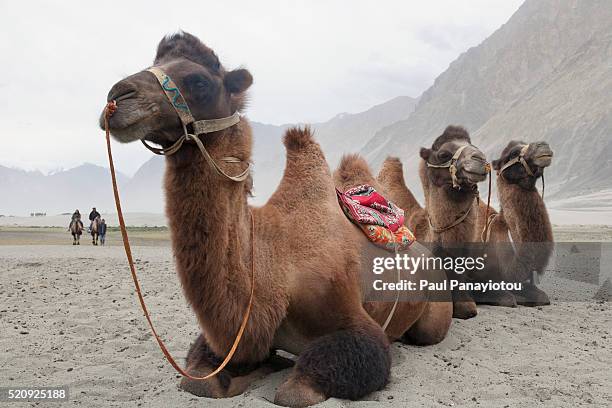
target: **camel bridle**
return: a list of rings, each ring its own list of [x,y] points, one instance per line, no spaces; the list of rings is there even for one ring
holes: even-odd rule
[[[461,187],[457,176],[457,163],[466,148],[474,145],[468,144],[464,144],[458,148],[450,160],[441,164],[433,164],[426,160],[426,166],[430,168],[447,168],[451,176],[453,189],[458,189]],[[458,217],[454,221],[447,225],[442,227],[435,227],[429,215],[428,218],[429,225],[435,233],[443,233],[459,225],[465,221],[471,212],[473,202],[471,200],[466,210],[462,211]],[[485,169],[489,176],[489,185],[487,201],[487,205],[485,213],[485,220],[489,219],[492,180],[491,179],[491,167],[489,163],[486,163]],[[485,226],[481,234],[481,237],[488,237],[489,222],[485,222]],[[476,201],[479,202],[479,197],[476,195]],[[486,238],[481,238],[483,242],[486,242]]]
[[[246,180],[250,173],[251,163],[247,163],[245,170],[234,176],[227,174],[212,157],[208,152],[200,139],[200,135],[211,133],[227,129],[239,123],[241,118],[238,110],[230,116],[216,119],[196,120],[195,119],[188,105],[175,82],[160,67],[151,67],[146,70],[154,75],[167,98],[179,117],[183,128],[183,134],[177,141],[167,148],[158,148],[151,146],[143,139],[141,141],[146,148],[156,154],[168,156],[174,154],[179,151],[185,142],[191,141],[195,143],[206,160],[215,171],[219,175],[236,182],[240,182]],[[244,160],[231,156],[221,157],[220,160],[227,163],[240,163]],[[193,131],[192,133],[188,132],[190,127]]]
[[[458,169],[456,165],[461,156],[463,152],[467,147],[471,146],[470,144],[466,144],[459,147],[450,160],[441,164],[433,164],[426,160],[427,167],[432,168],[447,168],[451,176],[452,184],[453,188],[457,189],[461,187],[460,186],[459,181],[457,177],[457,173]]]
[[[507,180],[504,176],[504,171],[513,166],[520,163],[526,171],[527,175],[526,177],[536,177],[535,172],[531,168],[525,159],[525,156],[531,144],[524,144],[521,149],[518,156],[513,159],[509,161],[499,169],[497,173],[501,177],[505,180]],[[541,179],[542,177],[542,199],[544,198],[545,186],[544,172],[542,169]]]

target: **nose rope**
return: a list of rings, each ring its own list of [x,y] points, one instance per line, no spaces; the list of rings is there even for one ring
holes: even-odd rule
[[[485,243],[489,240],[489,230],[490,224],[489,219],[490,203],[492,191],[492,176],[491,167],[490,163],[487,163],[485,168],[488,175],[488,188],[487,203],[486,207],[484,220],[485,224],[483,231],[481,234],[481,241]]]
[[[251,311],[254,297],[255,277],[254,231],[255,227],[253,214],[249,211],[251,223],[251,265],[250,269],[251,277],[251,288],[248,302],[240,327],[233,343],[228,353],[222,363],[212,372],[202,377],[195,377],[186,372],[176,361],[171,354],[163,341],[157,333],[148,310],[146,306],[136,272],[126,227],[122,211],[111,148],[109,124],[109,119],[117,109],[116,101],[112,101],[107,104],[104,113],[104,122],[106,139],[106,143],[114,195],[118,218],[124,247],[136,293],[142,310],[150,328],[162,352],[170,364],[179,374],[192,380],[206,380],[215,376],[219,373],[227,366],[234,355],[243,336]]]

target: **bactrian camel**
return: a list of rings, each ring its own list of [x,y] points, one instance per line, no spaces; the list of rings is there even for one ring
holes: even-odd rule
[[[203,375],[212,371],[226,354],[236,335],[249,298],[251,262],[255,273],[254,303],[245,332],[230,365],[219,375],[204,382],[183,378],[181,385],[185,390],[201,396],[220,398],[241,394],[254,379],[269,372],[264,363],[277,348],[299,355],[291,372],[276,392],[275,403],[287,406],[308,406],[332,397],[358,399],[385,386],[389,379],[390,365],[389,341],[404,336],[421,344],[437,343],[445,336],[451,320],[449,308],[428,306],[426,301],[400,303],[385,334],[380,326],[390,305],[364,306],[359,279],[361,245],[368,245],[365,237],[344,215],[337,202],[333,180],[324,156],[309,129],[290,128],[283,137],[287,155],[285,173],[276,191],[263,207],[250,207],[247,202],[252,186],[252,177],[235,177],[235,182],[220,174],[211,163],[230,176],[244,174],[251,159],[252,137],[248,120],[235,114],[245,109],[245,92],[253,81],[247,69],[226,70],[213,51],[190,34],[180,33],[163,38],[158,47],[153,72],[144,70],[119,81],[108,93],[108,99],[117,101],[117,110],[108,122],[112,136],[123,143],[141,140],[159,145],[167,153],[165,178],[166,208],[178,276],[201,329],[187,356],[187,370],[193,375]],[[220,124],[236,118],[237,124],[192,137],[177,147],[186,129],[156,77],[161,73],[174,80],[196,120],[221,119]],[[203,157],[194,137],[198,138],[212,160]],[[167,82],[166,92],[178,92]]]
[[[377,179],[389,193],[391,199],[406,211],[407,226],[415,232],[417,240],[440,248],[452,248],[455,255],[473,255],[469,248],[459,254],[456,246],[466,243],[478,242],[480,231],[478,227],[479,207],[477,184],[487,178],[487,164],[484,154],[472,144],[468,133],[464,128],[456,126],[448,126],[440,136],[436,138],[431,147],[420,149],[421,161],[419,165],[419,173],[425,197],[425,208],[421,207],[405,184],[401,162],[396,158],[388,158],[383,165]],[[465,291],[453,291],[454,317],[463,318],[471,318],[477,314],[476,304],[469,293]],[[465,280],[465,276],[447,270],[449,279]]]
[[[499,159],[492,161],[493,169],[497,171],[496,181],[500,205],[500,213],[492,216],[491,228],[493,232],[490,238],[491,242],[508,242],[512,238],[514,251],[503,251],[507,254],[502,261],[503,275],[522,282],[523,290],[513,292],[518,304],[530,306],[550,304],[548,296],[535,286],[533,273],[543,274],[552,254],[554,242],[551,223],[543,198],[537,190],[536,181],[543,176],[544,169],[551,165],[553,153],[547,142],[526,143],[521,141],[512,141],[504,148]]]

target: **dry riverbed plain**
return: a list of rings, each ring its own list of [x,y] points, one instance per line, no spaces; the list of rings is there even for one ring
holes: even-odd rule
[[[271,407],[275,391],[289,371],[280,371],[254,383],[244,395],[222,400],[197,398],[178,389],[178,376],[164,359],[151,335],[137,303],[118,231],[109,231],[106,247],[92,247],[85,234],[80,246],[73,246],[65,228],[34,228],[1,226],[0,234],[0,387],[69,386],[69,402],[39,404],[43,406],[250,407]],[[477,317],[466,321],[455,320],[447,338],[436,346],[416,347],[395,343],[392,347],[393,364],[390,384],[384,389],[356,402],[331,399],[320,405],[326,407],[419,406],[428,407],[537,407],[612,406],[612,303],[594,299],[598,284],[557,280],[543,280],[542,286],[551,296],[552,306],[532,308],[520,307],[513,309],[481,306]],[[130,235],[146,299],[161,334],[177,357],[184,357],[188,346],[198,333],[196,319],[185,302],[175,272],[166,228],[131,228]],[[604,226],[555,226],[556,241],[597,242],[612,241],[612,228]],[[567,299],[568,286],[576,296],[574,302]],[[610,269],[612,264],[602,260],[602,268]],[[553,269],[546,273],[553,277],[559,272]]]

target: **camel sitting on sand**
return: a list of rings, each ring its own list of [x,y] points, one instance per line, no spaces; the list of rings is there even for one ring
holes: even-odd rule
[[[114,85],[108,95],[108,101],[115,100],[118,108],[108,122],[112,136],[121,142],[144,141],[159,144],[167,155],[165,176],[166,206],[178,276],[202,331],[187,354],[187,372],[199,377],[213,371],[232,345],[246,309],[251,289],[251,266],[254,273],[254,298],[249,319],[241,341],[229,365],[218,375],[206,380],[182,379],[180,387],[196,395],[219,398],[237,395],[246,390],[250,383],[273,369],[266,363],[276,348],[299,355],[292,371],[276,392],[275,403],[287,406],[308,406],[332,397],[358,399],[386,385],[390,369],[389,340],[408,334],[422,344],[436,343],[444,338],[451,321],[450,308],[428,308],[426,301],[400,303],[386,334],[381,327],[381,320],[367,313],[360,286],[360,249],[368,240],[344,215],[337,202],[333,180],[325,158],[309,129],[290,128],[283,137],[287,155],[286,168],[280,184],[265,206],[254,208],[246,203],[253,183],[248,171],[252,146],[251,128],[246,118],[236,115],[245,108],[245,92],[252,82],[251,74],[245,69],[226,71],[213,51],[189,33],[180,33],[164,38],[159,44],[152,74],[148,69],[132,75]],[[178,111],[188,106],[198,122],[232,124],[200,132],[185,128]],[[199,134],[183,139],[187,131]],[[179,102],[181,93],[186,104]]]
[[[400,160],[396,158],[388,158],[383,165],[377,178],[380,183],[389,193],[389,197],[406,212],[407,225],[415,234],[418,241],[439,246],[442,250],[450,248],[456,249],[457,244],[480,242],[478,226],[479,211],[478,192],[477,184],[487,178],[487,163],[484,154],[472,144],[468,132],[460,126],[448,126],[440,136],[435,140],[430,148],[421,148],[420,153],[422,160],[419,167],[419,173],[425,197],[425,208],[421,206],[405,184]],[[455,290],[453,294],[453,317],[467,319],[477,315],[476,304],[468,292]],[[464,276],[450,271],[449,279],[464,280]]]
[[[519,141],[511,141],[503,150],[499,159],[492,161],[492,168],[497,171],[497,185],[501,211],[490,216],[490,242],[506,242],[507,248],[511,237],[514,249],[505,253],[501,262],[504,269],[503,275],[510,277],[522,282],[523,290],[512,292],[518,304],[529,306],[548,305],[550,301],[546,293],[536,287],[533,273],[543,274],[552,254],[554,243],[551,222],[543,198],[536,189],[536,181],[543,176],[544,169],[551,165],[553,153],[547,142],[526,143]]]

